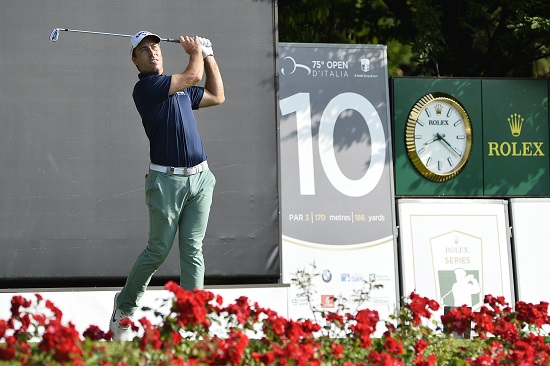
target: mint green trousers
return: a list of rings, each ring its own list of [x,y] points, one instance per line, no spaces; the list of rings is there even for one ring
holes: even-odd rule
[[[169,254],[177,231],[179,239],[180,269],[180,286],[185,289],[204,288],[204,261],[202,247],[208,221],[216,179],[211,171],[208,169],[200,173],[186,177],[177,175],[171,175],[150,170],[145,181],[145,197],[149,212],[149,234],[148,245],[137,258],[131,269],[124,287],[118,297],[118,308],[125,312],[134,313],[153,275]]]

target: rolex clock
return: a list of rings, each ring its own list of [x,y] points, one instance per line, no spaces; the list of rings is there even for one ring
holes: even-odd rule
[[[419,173],[427,179],[437,182],[447,181],[457,176],[464,168],[470,156],[472,148],[472,131],[470,119],[463,105],[455,98],[449,94],[434,92],[425,95],[415,103],[408,117],[405,136],[407,152],[412,163]]]

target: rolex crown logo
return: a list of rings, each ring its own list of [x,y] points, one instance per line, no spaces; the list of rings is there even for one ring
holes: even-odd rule
[[[437,115],[441,115],[442,111],[443,108],[441,104],[439,104],[439,103],[435,105],[435,110]]]
[[[518,137],[521,133],[522,126],[524,119],[520,114],[515,113],[509,116],[508,118],[508,122],[510,127],[511,132],[514,137]]]

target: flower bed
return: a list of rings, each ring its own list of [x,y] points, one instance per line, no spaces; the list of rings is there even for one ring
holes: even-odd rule
[[[164,286],[175,296],[167,301],[171,308],[167,316],[151,310],[151,314],[160,321],[155,325],[146,317],[130,323],[132,329],[142,335],[129,342],[109,342],[112,334],[92,325],[80,336],[71,323],[64,324],[62,312],[50,301],[37,294],[31,299],[15,295],[11,301],[11,318],[0,321],[0,362],[9,365],[48,365],[63,364],[88,365],[386,365],[550,365],[550,351],[549,340],[543,328],[549,325],[548,303],[542,302],[537,305],[518,302],[514,310],[500,297],[486,296],[482,307],[473,313],[468,307],[455,308],[438,319],[432,314],[440,308],[437,302],[413,293],[403,299],[399,310],[387,321],[380,320],[377,311],[366,309],[350,312],[341,305],[336,313],[312,309],[319,320],[289,320],[256,303],[252,304],[244,296],[227,306],[222,306],[222,298],[204,290],[185,291],[172,281]],[[224,323],[225,335],[213,335],[208,331],[214,321]],[[463,334],[471,327],[476,336],[472,339],[457,340],[454,336]],[[382,322],[386,330],[382,337],[374,337],[375,330]]]

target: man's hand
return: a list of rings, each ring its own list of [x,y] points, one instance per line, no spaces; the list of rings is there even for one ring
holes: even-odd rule
[[[212,45],[210,40],[206,38],[199,37],[199,42],[200,42],[202,46],[202,50],[203,58],[205,58],[209,56],[213,56],[213,50]]]
[[[190,55],[191,56],[196,55],[200,55],[203,50],[202,51],[202,46],[198,36],[193,37],[185,36],[180,36],[179,40],[186,53]]]

